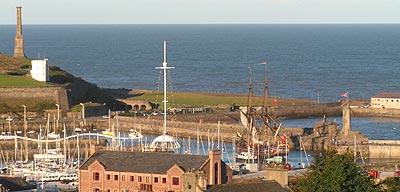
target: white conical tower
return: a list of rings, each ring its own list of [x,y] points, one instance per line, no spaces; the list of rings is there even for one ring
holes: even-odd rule
[[[164,66],[160,67],[156,67],[156,69],[160,69],[163,70],[163,77],[164,75],[163,81],[164,79],[163,88],[164,97],[163,104],[163,111],[164,109],[163,116],[163,125],[164,131],[163,129],[163,134],[155,138],[152,142],[150,146],[151,149],[158,151],[171,151],[173,150],[181,147],[179,143],[177,142],[173,136],[167,135],[167,124],[166,126],[167,121],[166,117],[167,113],[167,90],[166,86],[167,72],[168,69],[172,69],[175,67],[167,67],[167,62],[166,41],[164,41],[164,60],[162,64]]]

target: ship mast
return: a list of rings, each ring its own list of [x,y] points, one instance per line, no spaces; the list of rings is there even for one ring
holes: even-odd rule
[[[249,160],[250,155],[251,155],[253,162],[251,163],[254,163],[254,147],[255,139],[253,121],[253,104],[252,77],[252,68],[251,66],[249,67],[250,71],[249,84],[248,104],[246,113],[248,129],[248,141],[247,146],[248,150],[247,155]],[[252,149],[250,149],[250,148],[252,144]],[[251,154],[249,153],[251,150]]]
[[[156,67],[156,69],[162,69],[163,71],[163,97],[164,95],[163,105],[164,111],[163,116],[164,120],[163,127],[164,128],[163,133],[164,135],[167,134],[166,116],[167,110],[167,87],[166,83],[167,79],[167,69],[172,69],[176,67],[168,67],[167,64],[167,58],[166,45],[166,41],[164,41],[164,47],[163,45],[164,51],[164,57],[163,66],[161,67]]]
[[[247,114],[247,115],[249,118],[252,112],[252,102],[253,98],[252,85],[252,68],[251,66],[249,67],[250,71],[249,83],[248,98]]]
[[[167,64],[166,45],[166,41],[164,41],[164,60],[162,64],[162,67],[156,67],[156,69],[160,69],[163,70],[164,83],[163,87],[164,97],[163,104],[164,102],[164,106],[163,112],[164,110],[163,117],[163,133],[162,135],[155,138],[152,142],[149,149],[158,151],[159,150],[164,151],[168,151],[180,148],[180,145],[178,141],[177,142],[173,136],[171,136],[167,135],[167,121],[166,117],[167,113],[167,90],[166,86],[167,82],[167,71],[168,69],[172,69],[175,67],[168,67]]]
[[[263,109],[264,118],[264,122],[267,122],[268,120],[268,113],[267,102],[269,94],[268,91],[268,73],[267,64],[265,61],[265,77],[264,94],[263,107],[264,111]]]

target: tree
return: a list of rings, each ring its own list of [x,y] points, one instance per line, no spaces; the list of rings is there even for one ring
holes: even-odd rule
[[[310,168],[307,177],[294,181],[290,187],[295,191],[303,192],[301,191],[326,192],[339,192],[343,191],[352,192],[362,192],[369,191],[367,192],[379,191],[378,186],[374,185],[373,180],[367,175],[361,173],[361,170],[354,161],[353,156],[349,151],[339,154],[336,149],[331,148],[324,151],[322,155],[316,158],[313,164]]]
[[[381,184],[383,189],[385,189],[382,191],[389,192],[395,192],[400,191],[400,177],[389,177],[385,179]]]

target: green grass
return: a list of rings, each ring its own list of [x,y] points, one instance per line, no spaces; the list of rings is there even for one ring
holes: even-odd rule
[[[243,106],[247,105],[247,95],[225,94],[202,93],[194,92],[169,92],[167,95],[168,104],[177,107],[189,106],[194,107],[214,106],[225,105],[223,106],[229,105],[235,103],[235,105]],[[154,103],[160,103],[162,106],[163,96],[162,92],[156,91],[143,91],[143,95],[132,97],[129,99],[136,100],[147,100]],[[295,105],[304,104],[311,104],[315,102],[304,100],[292,99],[276,98],[278,105],[290,105],[297,104]],[[263,97],[259,96],[254,96],[253,101],[254,105],[261,106],[263,103]],[[268,105],[273,105],[274,98],[268,98]]]
[[[30,77],[26,76],[14,76],[2,74],[0,74],[0,87],[5,88],[10,88],[29,87],[44,87],[49,86],[51,85],[44,83],[46,82],[40,82],[35,80]]]

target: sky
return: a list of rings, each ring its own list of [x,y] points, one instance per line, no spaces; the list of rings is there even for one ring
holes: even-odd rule
[[[23,24],[278,24],[282,23],[295,24],[301,24],[305,23],[316,24],[347,23],[400,23],[400,0],[0,0],[0,24],[15,24],[16,6],[22,6]]]

